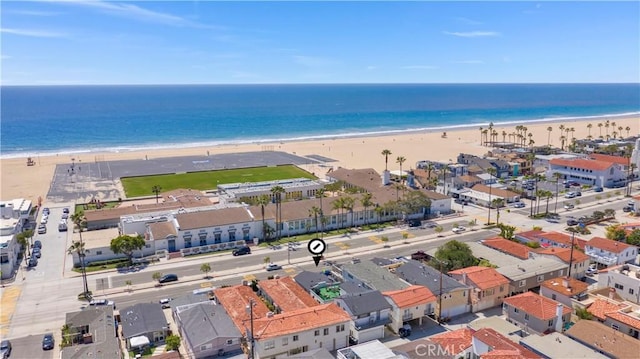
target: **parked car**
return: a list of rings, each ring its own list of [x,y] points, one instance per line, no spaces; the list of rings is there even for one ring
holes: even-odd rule
[[[66,221],[62,220],[58,225],[58,231],[60,232],[64,232],[68,230],[68,227]]]
[[[232,254],[234,255],[232,256],[238,256],[242,255],[251,254],[251,250],[249,247],[245,246],[246,247],[243,247],[233,250]]]
[[[422,223],[421,224],[421,220],[418,219],[408,220],[408,226],[411,227],[420,227]]]
[[[581,186],[581,184],[577,182],[574,181],[569,184],[572,186]]]
[[[61,220],[67,220],[69,216],[69,214],[67,213],[63,213],[61,218],[63,219]]]
[[[45,234],[47,231],[46,225],[44,224],[40,224],[38,227],[38,234]]]
[[[597,265],[593,264],[592,263],[586,271],[586,275],[588,275],[590,276],[598,273]]]
[[[115,302],[110,300],[104,299],[96,299],[98,300],[94,300],[90,301],[89,306],[107,306],[105,305],[111,306],[115,309],[116,308],[115,303]]]
[[[40,248],[33,248],[32,252],[32,256],[33,256],[39,259],[40,257],[41,259],[41,252]]]
[[[55,343],[55,341],[52,333],[48,333],[44,335],[42,343],[42,349],[45,350],[50,350],[54,349]]]
[[[635,201],[634,200],[630,200],[627,202],[627,206],[632,207],[632,209],[635,205]]]
[[[565,198],[572,199],[570,198],[574,198],[576,197],[576,193],[574,192],[568,192],[565,194]]]
[[[566,210],[574,209],[574,205],[572,204],[565,204],[564,207],[565,211]]]
[[[582,191],[576,191],[574,192],[577,197],[580,197],[582,195],[581,192]]]
[[[68,207],[64,207],[66,208],[63,208],[63,214],[69,214],[70,212]]]
[[[42,224],[47,224],[48,222],[48,216],[44,215],[43,215],[40,222]]]
[[[42,211],[44,215],[49,215],[50,213],[50,209],[46,207],[42,209]]]
[[[594,190],[596,192],[603,192],[603,188],[598,186],[599,187],[595,187]]]
[[[31,256],[28,261],[28,267],[32,268],[37,266],[38,262],[37,258],[35,256]]]
[[[567,225],[570,226],[574,226],[579,224],[580,223],[576,220],[574,219],[570,219],[568,220],[567,221]]]
[[[466,228],[462,226],[458,226],[456,227],[455,227],[451,230],[455,233],[458,234],[463,232],[466,231]]]
[[[159,283],[165,283],[169,282],[178,281],[178,276],[175,274],[165,274],[167,275],[163,275],[159,280]]]
[[[524,202],[517,202],[515,203],[514,203],[513,207],[518,208],[524,208],[526,206]]]
[[[171,308],[169,303],[174,299],[172,298],[162,298],[164,299],[160,299],[159,302],[161,305],[163,309]]]
[[[265,266],[266,271],[272,271],[282,269],[282,266],[274,263],[270,263]]]
[[[11,354],[12,348],[11,342],[8,340],[3,340],[0,344],[0,358],[5,359],[9,358]]]
[[[623,212],[631,212],[633,211],[633,207],[627,206],[626,206],[622,208]]]
[[[41,250],[42,246],[42,242],[39,240],[35,240],[33,244],[34,249],[35,248],[40,248]]]

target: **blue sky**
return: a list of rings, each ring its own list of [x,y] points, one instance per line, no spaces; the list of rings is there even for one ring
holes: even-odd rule
[[[640,3],[636,1],[618,2],[391,2],[302,2],[136,1],[130,2],[70,0],[66,1],[1,1],[1,82],[6,85],[97,84],[204,84],[277,83],[488,83],[511,82],[521,83],[596,82],[640,82]]]

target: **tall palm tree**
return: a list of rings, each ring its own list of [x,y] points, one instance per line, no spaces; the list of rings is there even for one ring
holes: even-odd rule
[[[379,224],[381,220],[382,214],[384,213],[384,209],[382,206],[376,205],[375,209],[374,207],[374,212],[376,213],[377,217],[377,224]]]
[[[355,204],[355,199],[352,197],[348,196],[344,198],[344,205],[343,203],[344,208],[349,214],[351,218],[351,224],[350,228],[354,227],[355,223],[354,222],[354,215],[353,211]]]
[[[543,195],[546,200],[546,206],[545,213],[549,214],[549,201],[552,197],[553,199],[553,194],[551,191],[545,190]]]
[[[488,139],[488,135],[489,131],[488,129],[484,129],[482,132],[482,133],[484,136],[484,140],[483,145],[486,146],[487,146]]]
[[[503,142],[506,142],[506,138],[507,134],[506,130],[503,130],[502,132]]]
[[[627,137],[629,137],[629,135],[631,128],[630,126],[626,126],[625,129],[627,133]]]
[[[562,174],[558,172],[554,172],[553,175],[556,181],[556,192],[555,194],[556,198],[555,202],[554,213],[557,213],[557,209],[559,190],[559,183],[560,179],[564,176]]]
[[[446,163],[442,169],[441,169],[443,176],[443,194],[446,195],[447,195],[446,177],[448,171],[450,171],[447,164]]]
[[[427,165],[427,175],[428,173],[427,180],[427,189],[430,189],[431,182],[432,178],[431,179],[431,174],[434,169],[434,167],[432,163],[430,161]]]
[[[385,171],[388,171],[388,157],[393,153],[390,150],[386,149],[384,149],[381,154],[385,157]]]
[[[591,136],[591,128],[594,126],[590,123],[588,124],[587,125],[588,131],[588,135]]]
[[[483,140],[482,142],[484,132],[483,127],[479,127],[479,130],[481,134],[481,139],[480,143],[482,147],[483,144]]]
[[[622,131],[625,129],[621,126],[619,126],[618,129],[619,132],[618,132],[620,136],[621,139],[622,137]]]
[[[318,207],[314,206],[312,206],[309,210],[309,216],[314,218],[315,229],[316,237],[319,230],[319,228],[318,217],[320,213],[320,209]]]
[[[603,125],[602,123],[598,123],[597,125],[599,129],[599,136],[602,137],[602,129]]]
[[[628,163],[627,166],[627,172],[626,191],[626,195],[629,196],[631,195],[632,186],[633,178],[632,176],[634,164],[631,163],[631,159],[633,150],[633,146],[629,144],[625,148],[625,150],[623,154],[623,157],[627,158]]]
[[[496,213],[497,211],[496,218],[496,225],[499,225],[500,212],[500,208],[504,205],[504,199],[502,198],[494,198],[491,203],[496,207]]]
[[[159,194],[162,190],[162,188],[158,185],[154,185],[151,190],[152,190],[153,193],[155,193],[156,199],[156,203],[158,203],[159,198]]]
[[[552,125],[547,127],[548,135],[548,145],[550,148],[550,139],[551,133],[553,129]]]
[[[325,224],[323,208],[323,200],[326,190],[323,188],[321,188],[316,191],[315,197],[319,199],[320,207],[320,214],[319,212],[320,218],[320,222],[322,226],[321,236],[323,235],[324,231],[324,224]]]
[[[405,161],[406,161],[406,158],[402,156],[398,156],[396,159],[396,163],[398,163],[400,168],[400,183],[404,183],[403,178],[402,166]]]
[[[610,126],[610,122],[611,121],[607,120],[605,122],[604,128],[605,126],[606,133],[607,138],[609,135],[609,131],[608,131]]]
[[[487,172],[490,176],[489,190],[488,209],[487,225],[491,224],[490,218],[492,198],[491,200],[492,191],[492,187],[491,184],[493,177],[494,176],[495,176],[497,172],[495,168],[489,168],[488,167]]]
[[[33,237],[34,232],[33,229],[29,229],[19,233],[16,237],[18,242],[20,245],[25,251],[24,260],[25,258],[25,266],[27,262],[27,257],[31,256],[30,255],[30,243],[29,238]]]
[[[344,197],[339,197],[333,201],[332,204],[332,210],[336,210],[338,213],[338,223],[340,228],[344,226],[344,220],[342,211],[344,208]]]
[[[85,255],[85,249],[82,234],[83,229],[86,228],[87,223],[86,218],[83,211],[78,211],[70,216],[71,221],[78,230],[79,236],[79,242],[74,242],[70,248],[68,252],[72,254],[74,250],[78,254],[80,261],[82,277],[83,281],[84,291],[86,297],[89,293],[85,264],[84,259]]]
[[[262,194],[264,195],[259,196],[256,202],[261,207],[262,223],[262,239],[263,241],[267,239],[266,237],[267,235],[267,231],[265,223],[265,207],[269,204],[270,200],[270,196],[266,194]]]
[[[368,223],[368,208],[372,206],[373,206],[372,198],[372,194],[368,192],[366,192],[360,199],[361,204],[364,208],[364,220],[365,218],[364,224],[367,225]]]
[[[282,215],[281,211],[282,205],[282,194],[286,192],[282,186],[275,186],[271,188],[271,192],[274,197],[275,202],[276,206],[276,238],[278,241],[281,237],[282,227]]]
[[[565,142],[566,142],[566,138],[564,135],[560,137],[561,145],[561,150],[564,150]]]

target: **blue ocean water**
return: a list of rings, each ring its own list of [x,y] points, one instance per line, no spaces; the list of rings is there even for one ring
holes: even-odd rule
[[[174,147],[353,136],[403,131],[436,130],[463,126],[540,121],[563,118],[602,117],[640,113],[640,84],[403,84],[357,85],[337,84],[333,85],[210,85],[120,86],[40,86],[36,87],[6,86],[1,88],[0,157],[32,156],[38,154],[98,151],[122,151],[146,148]]]

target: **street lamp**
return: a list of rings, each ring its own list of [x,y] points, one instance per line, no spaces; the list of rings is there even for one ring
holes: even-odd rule
[[[255,358],[254,353],[255,348],[254,333],[254,327],[253,306],[255,305],[254,300],[250,298],[249,303],[246,307],[246,309],[250,316],[250,331],[248,337],[250,341],[250,358],[253,359]]]

